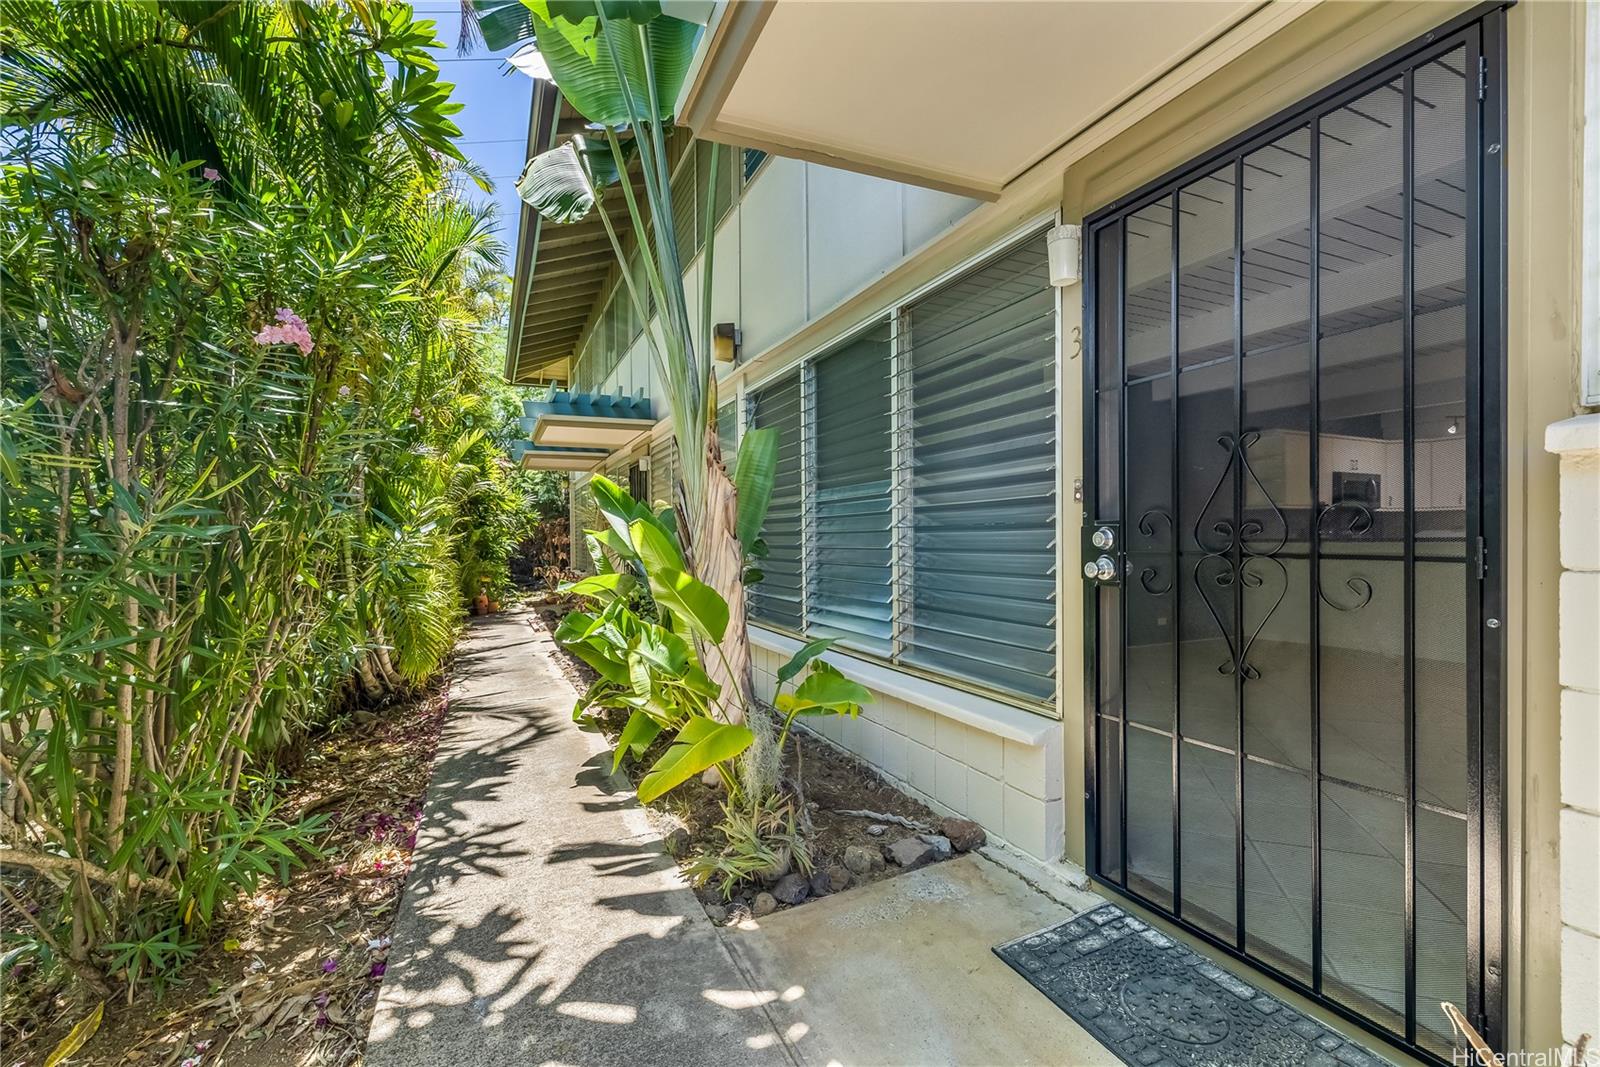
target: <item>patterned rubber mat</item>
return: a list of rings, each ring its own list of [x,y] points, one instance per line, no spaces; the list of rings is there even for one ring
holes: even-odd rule
[[[1245,982],[1113,904],[1106,904],[1072,919],[994,948],[997,955],[1125,1062],[1136,1067],[1380,1067],[1388,1062],[1285,1002]]]

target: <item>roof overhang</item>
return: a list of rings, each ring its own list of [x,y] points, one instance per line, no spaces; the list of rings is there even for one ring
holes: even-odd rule
[[[571,350],[577,339],[545,328],[550,325],[537,310],[530,318],[532,268],[540,246],[542,217],[528,205],[522,203],[507,335],[505,378],[513,384],[566,384],[570,377]],[[554,145],[562,104],[560,95],[553,82],[535,78],[531,104],[526,155],[531,159]]]
[[[679,102],[679,117],[698,136],[993,201],[1029,169],[1242,24],[1271,8],[1311,8],[1315,0],[1055,0],[949,0],[917,3],[874,0],[837,4],[743,0],[718,4]]]
[[[626,447],[651,432],[654,422],[649,399],[622,396],[578,394],[555,391],[548,401],[525,401],[520,427],[536,448],[597,452],[601,458],[613,451]]]
[[[604,449],[559,448],[532,444],[528,442],[517,442],[512,445],[511,458],[524,469],[584,472],[593,471],[610,453]]]

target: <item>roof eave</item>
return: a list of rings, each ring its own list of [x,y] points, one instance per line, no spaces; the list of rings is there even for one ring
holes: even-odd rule
[[[523,202],[511,298],[511,314],[508,326],[504,374],[507,381],[515,383],[519,379],[521,342],[526,315],[527,296],[542,232],[542,217],[527,204]],[[535,79],[528,129],[527,158],[531,159],[552,147],[558,133],[561,96],[555,84],[541,79]]]

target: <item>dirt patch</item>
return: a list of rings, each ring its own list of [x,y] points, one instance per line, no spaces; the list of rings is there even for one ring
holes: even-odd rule
[[[374,712],[360,712],[308,745],[285,796],[290,811],[327,813],[331,827],[320,844],[325,856],[291,875],[290,880],[228,905],[208,947],[160,994],[142,990],[131,1006],[123,998],[106,1004],[103,1026],[69,1062],[73,1067],[113,1065],[267,1067],[330,1067],[361,1062],[387,954],[388,940],[411,861],[422,804],[448,701],[440,684],[415,701]],[[41,1065],[57,1042],[89,1009],[80,1003],[41,998],[29,1009],[13,1000],[24,983],[8,980],[4,1065]]]
[[[896,817],[938,831],[942,817],[885,780],[873,768],[799,725],[791,734],[783,773],[786,780],[800,782],[811,827],[809,841],[813,870],[843,866],[846,850],[857,845],[881,856],[884,846],[917,832],[894,821],[842,814],[848,811],[865,811]],[[674,850],[683,865],[692,853],[718,848],[723,841],[718,825],[723,816],[721,791],[691,780],[645,808],[670,844],[676,831],[682,843]],[[598,678],[593,669],[557,645],[560,667],[580,693]],[[623,761],[622,770],[635,786],[668,741],[661,739],[639,761]],[[903,873],[905,869],[887,861],[870,871],[850,875],[850,888]],[[597,717],[602,731],[615,743],[627,716],[614,712]],[[566,611],[559,606],[539,606],[538,617],[552,634]],[[727,903],[718,886],[697,887],[701,900],[715,910]],[[749,907],[763,885],[743,886],[732,899]]]

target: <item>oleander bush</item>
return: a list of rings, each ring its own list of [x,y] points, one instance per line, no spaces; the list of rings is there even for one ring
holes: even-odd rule
[[[500,582],[506,555],[529,527],[528,492],[504,466],[492,423],[508,405],[486,361],[506,287],[492,215],[465,195],[475,176],[455,148],[449,85],[438,80],[434,26],[389,0],[65,0],[0,2],[0,360],[0,644],[0,862],[8,931],[4,962],[67,970],[94,987],[135,986],[183,965],[224,902],[314,855],[320,819],[279,810],[273,757],[344,705],[385,701],[433,675],[452,648],[469,583]]]

